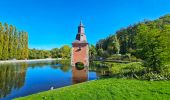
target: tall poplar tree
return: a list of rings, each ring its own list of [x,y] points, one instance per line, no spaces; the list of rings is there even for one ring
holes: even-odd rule
[[[14,30],[14,36],[13,49],[13,56],[14,58],[18,58],[18,53],[17,55],[18,51],[19,39],[18,33],[16,27]]]
[[[4,36],[3,38],[4,32],[4,28],[1,22],[0,24],[0,60],[2,60],[3,56],[2,57],[3,48]]]
[[[9,37],[9,32],[8,25],[9,24],[5,23],[5,30],[4,37],[3,50],[3,54],[2,52],[3,56],[3,60],[7,60],[8,58],[8,51]]]
[[[14,28],[11,24],[9,28],[9,38],[8,51],[9,55],[8,53],[8,58],[11,59],[13,58],[13,54],[14,52],[13,48],[14,36],[13,37],[14,33]]]
[[[22,59],[22,53],[23,55],[22,50],[22,32],[19,32],[19,35],[18,40],[19,40],[18,45],[18,49],[17,56],[18,54],[17,59]]]
[[[23,32],[25,33],[24,36],[24,54],[25,54],[24,58],[27,59],[28,57],[28,33],[27,32]]]
[[[120,52],[120,46],[118,38],[117,40],[117,35],[114,36],[114,42],[115,40],[114,45],[114,46],[116,54],[119,54]]]

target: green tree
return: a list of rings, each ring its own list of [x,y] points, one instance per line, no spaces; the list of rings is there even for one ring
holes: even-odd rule
[[[14,58],[13,57],[14,49],[13,51],[14,47],[13,49],[14,36],[14,27],[11,25],[10,24],[9,31],[9,38],[8,51],[8,58],[10,59]]]
[[[23,32],[23,50],[24,54],[23,52],[23,58],[26,59],[28,58],[28,33],[27,32]]]
[[[144,62],[145,66],[150,68],[154,71],[159,72],[161,68],[162,67],[163,67],[168,60],[169,55],[170,56],[169,52],[169,48],[168,44],[169,40],[168,35],[167,33],[161,30],[156,27],[155,23],[151,23],[147,24],[140,24],[138,27],[138,32],[136,37],[137,49],[138,47],[137,51],[139,55],[139,56]]]
[[[115,35],[114,38],[114,49],[116,54],[119,54],[120,52],[120,46],[118,38],[117,40],[117,35]]]
[[[96,58],[97,54],[97,53],[96,49],[94,45],[90,45],[89,48],[89,56],[90,60],[94,60]]]
[[[51,54],[52,58],[58,58],[59,56],[59,49],[57,48],[55,48],[51,50]]]
[[[51,56],[51,52],[48,50],[44,50],[44,58],[50,58]]]
[[[60,50],[60,54],[62,58],[70,58],[71,54],[71,48],[67,45],[65,45],[61,47]]]
[[[4,40],[3,47],[3,59],[6,60],[8,59],[8,53],[9,55],[8,51],[9,39],[9,31],[8,24],[6,22],[4,26],[5,26]]]
[[[36,50],[37,49],[29,49],[29,59],[37,59]]]
[[[104,54],[104,52],[102,48],[100,49],[98,49],[97,52],[98,56],[101,56],[101,58]]]
[[[0,60],[4,59],[3,58],[3,54],[2,56],[3,52],[3,48],[4,44],[3,46],[4,40],[4,28],[1,22],[0,24]]]
[[[17,35],[19,35],[16,28],[14,30],[14,35],[13,48],[13,56],[14,58],[18,58],[18,52],[19,40],[19,36]]]
[[[19,33],[18,42],[19,40],[18,45],[17,59],[23,59],[23,38],[22,40],[23,36],[23,32],[19,32],[18,35]]]
[[[38,50],[37,52],[36,50],[37,59],[44,59],[44,54],[43,50]]]

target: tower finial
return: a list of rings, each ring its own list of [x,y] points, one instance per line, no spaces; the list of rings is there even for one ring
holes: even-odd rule
[[[82,20],[80,20],[80,26],[84,26]]]
[[[82,22],[82,20],[80,20],[80,23],[78,27],[78,33],[84,34],[85,33],[84,26]]]

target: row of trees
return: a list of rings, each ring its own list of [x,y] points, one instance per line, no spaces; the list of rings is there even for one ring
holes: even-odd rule
[[[170,15],[167,15],[153,21],[146,21],[138,23],[139,24],[132,25],[126,28],[124,28],[118,31],[113,35],[109,36],[108,38],[99,40],[96,45],[96,49],[97,53],[98,56],[107,57],[108,57],[114,54],[129,54],[141,59],[144,61],[145,66],[151,67],[153,70],[157,71],[163,66],[170,61]]]
[[[6,23],[3,25],[1,22],[0,24],[0,60],[5,60],[17,58],[15,59],[24,59],[28,58],[28,36],[27,32],[22,31],[18,31],[15,26],[9,25]]]
[[[70,58],[71,54],[71,48],[67,45],[65,45],[60,48],[55,48],[51,50],[41,50],[33,49],[29,49],[29,59],[36,59],[51,58],[65,58],[63,59],[67,58],[66,59]]]
[[[37,59],[50,58],[70,58],[70,52],[71,48],[69,46],[65,45],[63,47],[59,48],[55,48],[51,50],[42,50],[32,49],[28,49],[28,33],[23,31],[18,31],[17,28],[12,25],[8,25],[6,22],[4,25],[1,23],[0,24],[0,60],[20,59]]]
[[[50,58],[51,56],[51,54],[49,50],[43,50],[33,49],[29,49],[29,57],[27,58],[32,59],[39,59]]]

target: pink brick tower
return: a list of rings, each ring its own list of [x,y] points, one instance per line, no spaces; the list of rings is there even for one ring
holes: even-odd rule
[[[80,62],[84,64],[85,68],[88,69],[87,67],[89,66],[89,49],[88,44],[85,33],[85,28],[81,20],[79,27],[78,25],[78,32],[76,36],[76,40],[72,43],[72,48],[71,61],[71,65],[74,66],[76,65],[76,63]]]

